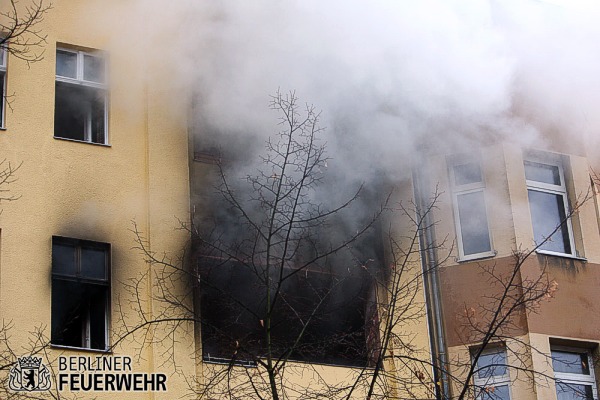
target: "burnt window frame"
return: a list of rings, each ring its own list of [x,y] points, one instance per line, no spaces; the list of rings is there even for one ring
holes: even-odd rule
[[[110,334],[111,296],[111,244],[102,242],[59,236],[52,236],[52,291],[51,314],[51,344],[56,347],[74,348],[101,351],[108,351],[109,347]],[[66,312],[56,308],[62,305],[56,303],[57,290],[62,289],[67,285],[77,286],[83,292],[92,288],[98,289],[103,292],[104,302],[104,312],[103,339],[104,347],[92,347],[91,318],[88,305],[86,317],[78,314],[77,318],[85,319],[85,327],[81,328],[81,344],[67,344],[57,336],[58,327],[54,318]],[[104,251],[105,257],[105,265],[104,278],[86,276],[82,272],[82,249],[91,249]],[[54,259],[55,245],[64,245],[74,247],[75,257],[74,262],[75,274],[56,272],[57,267]],[[61,321],[60,327],[64,326],[64,321]]]
[[[98,50],[80,50],[58,45],[56,49],[55,57],[56,55],[55,66],[56,70],[55,77],[55,102],[54,131],[53,135],[55,139],[65,140],[85,143],[109,146],[109,103],[107,81],[107,74],[108,66],[106,53]],[[57,94],[59,85],[64,85],[73,88],[85,89],[97,92],[102,94],[103,108],[103,114],[102,118],[103,128],[103,141],[94,141],[92,136],[93,113],[92,109],[84,110],[86,120],[84,128],[84,135],[83,139],[78,139],[69,137],[64,133],[57,132]],[[75,61],[75,76],[58,75],[58,52],[74,54],[76,58]],[[85,79],[85,56],[96,58],[101,60],[102,76],[100,81],[97,81]]]

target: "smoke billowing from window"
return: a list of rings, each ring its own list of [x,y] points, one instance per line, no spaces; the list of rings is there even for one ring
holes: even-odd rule
[[[172,74],[168,85],[192,91],[164,103],[187,108],[192,97],[195,104],[191,118],[197,135],[209,148],[223,146],[237,163],[227,165],[239,176],[254,172],[255,153],[263,151],[265,139],[277,132],[277,114],[268,108],[269,96],[279,89],[283,92],[293,89],[300,98],[323,110],[321,125],[327,127],[323,140],[328,143],[328,190],[315,192],[317,203],[324,199],[338,205],[363,182],[379,182],[384,175],[393,180],[408,176],[410,163],[427,152],[460,153],[501,139],[526,147],[543,148],[579,153],[596,144],[600,115],[595,109],[600,102],[600,24],[600,6],[574,7],[537,0],[433,0],[415,1],[297,0],[281,2],[257,0],[247,2],[219,1],[214,2],[180,1],[165,8],[163,2],[140,0],[137,5],[145,29],[140,30],[153,44],[150,61],[169,65]],[[567,132],[567,147],[550,142],[548,132]],[[377,197],[377,184],[366,188],[365,205]],[[358,222],[373,209],[365,207],[366,212],[353,211]]]
[[[435,150],[452,151],[474,143],[486,143],[497,137],[516,140],[527,147],[546,147],[539,140],[538,131],[568,128],[572,134],[591,140],[600,120],[595,111],[600,95],[600,54],[598,50],[600,5],[580,2],[562,5],[539,0],[517,1],[474,0],[464,1],[429,0],[416,2],[383,0],[368,3],[357,1],[292,1],[278,2],[258,0],[250,2],[219,1],[213,2],[180,1],[166,8],[160,3],[139,2],[137,11],[146,26],[142,34],[150,37],[157,62],[175,65],[171,85],[194,89],[198,98],[197,118],[224,133],[266,137],[273,133],[274,114],[267,109],[268,95],[278,90],[295,90],[298,96],[322,109],[330,150],[346,172],[368,176],[374,163],[391,172],[397,168],[398,161],[425,147]]]

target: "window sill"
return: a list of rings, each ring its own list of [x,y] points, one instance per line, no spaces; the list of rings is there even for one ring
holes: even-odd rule
[[[576,260],[584,262],[587,262],[587,258],[575,256],[570,254],[554,252],[545,250],[541,250],[539,249],[535,251],[537,254],[551,256]]]
[[[227,358],[211,357],[203,356],[202,361],[203,363],[219,365],[230,365],[249,368],[255,368],[258,366],[256,362],[250,361],[237,360],[232,362],[232,360]],[[374,367],[354,365],[329,363],[325,362],[305,361],[296,360],[292,359],[288,359],[288,363],[300,364],[317,365],[321,366],[341,368],[356,369],[364,369],[369,370],[374,369]]]
[[[479,253],[477,254],[464,257],[458,257],[454,260],[458,263],[463,263],[489,259],[494,257],[497,255],[497,251],[493,251],[484,253]]]
[[[231,365],[240,367],[251,368],[256,368],[257,364],[253,361],[237,360],[233,361],[230,359],[226,358],[203,356],[202,361],[203,363],[219,365]]]
[[[0,126],[0,131],[5,131],[8,129],[5,127]]]
[[[103,350],[101,349],[96,349],[80,347],[69,346],[65,345],[51,344],[50,347],[54,349],[60,349],[76,351],[81,352],[97,353],[104,354],[112,354],[112,350],[108,349]]]
[[[221,157],[218,155],[208,153],[200,152],[194,152],[194,156],[193,161],[203,163],[216,165],[220,163],[221,163]]]
[[[54,139],[58,140],[62,140],[72,142],[82,143],[87,144],[105,147],[112,147],[110,144],[98,143],[80,140],[75,139],[65,138],[54,136]]]

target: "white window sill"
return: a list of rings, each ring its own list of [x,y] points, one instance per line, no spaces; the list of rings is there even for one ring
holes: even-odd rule
[[[455,260],[456,262],[461,263],[469,262],[473,261],[489,259],[494,257],[497,255],[497,251],[494,250],[489,252],[473,254],[468,256],[458,257]]]
[[[538,249],[536,252],[538,254],[551,256],[570,259],[576,260],[584,262],[587,262],[587,258],[575,256],[570,254],[556,252],[545,250]]]
[[[70,346],[54,344],[49,345],[51,348],[60,349],[70,350],[74,351],[83,352],[97,353],[106,354],[112,354],[112,350],[108,349],[96,349],[81,347]]]
[[[112,147],[110,144],[100,143],[93,142],[80,140],[67,138],[60,137],[54,136],[54,139],[67,141],[81,143],[87,144],[100,146],[107,147]]]

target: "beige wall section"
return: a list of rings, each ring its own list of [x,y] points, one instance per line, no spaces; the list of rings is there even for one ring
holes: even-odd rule
[[[42,326],[49,337],[51,322],[51,236],[59,235],[112,243],[112,281],[113,327],[116,322],[115,304],[123,292],[120,283],[143,272],[147,267],[138,251],[132,249],[134,240],[131,221],[135,220],[152,241],[153,249],[178,253],[185,245],[186,235],[173,229],[177,226],[176,217],[188,219],[189,205],[187,135],[182,117],[167,106],[167,98],[174,95],[154,85],[145,93],[143,78],[144,60],[113,45],[116,39],[127,41],[125,21],[133,21],[140,16],[123,14],[113,16],[120,23],[102,25],[97,11],[103,8],[124,11],[117,1],[99,1],[93,2],[62,1],[54,3],[41,28],[48,36],[44,59],[28,68],[24,63],[10,56],[8,62],[8,92],[16,94],[6,117],[6,131],[0,131],[0,158],[23,164],[10,191],[22,196],[18,201],[2,205],[4,211],[0,217],[3,238],[0,266],[0,316],[14,323],[15,348],[27,343],[28,333],[37,326]],[[109,147],[54,139],[54,99],[56,42],[108,51],[112,76],[127,75],[127,87],[115,84],[110,96],[109,119]],[[144,358],[133,366],[140,372],[160,369],[159,350],[148,348],[141,352]],[[167,395],[147,395],[146,398],[169,399],[178,397],[188,388],[183,378],[169,375]],[[177,346],[182,361],[189,360],[191,340]],[[134,349],[126,344],[115,353],[134,355]],[[142,395],[122,393],[119,398],[140,399]],[[97,393],[97,398],[113,398],[115,395]],[[83,354],[77,351],[63,351],[68,355]],[[130,49],[137,47],[135,41],[128,44]]]
[[[579,205],[579,209],[575,216],[578,220],[579,230],[574,233],[580,236],[581,246],[581,256],[586,258],[590,263],[600,263],[600,237],[598,229],[598,223],[592,189],[590,183],[590,174],[589,163],[587,158],[570,155],[569,160],[573,190],[570,194],[570,201],[573,206]]]
[[[414,212],[412,203],[413,187],[412,181],[407,179],[396,184],[390,204],[394,211],[388,220],[382,225],[391,227],[390,232],[383,232],[383,239],[386,264],[385,268],[393,265],[386,288],[379,288],[380,305],[381,331],[385,330],[388,318],[392,317],[389,355],[393,357],[393,363],[386,363],[385,367],[394,378],[389,380],[392,395],[402,398],[429,398],[434,391],[433,372],[431,365],[431,350],[428,329],[422,268],[419,251],[418,232],[414,222]],[[391,300],[396,297],[395,309],[391,310]],[[388,238],[390,234],[397,246],[391,245]],[[424,378],[421,382],[418,378],[420,372]]]
[[[512,219],[514,222],[514,247],[510,250],[515,249],[525,250],[534,247],[533,231],[528,201],[522,150],[520,147],[510,144],[503,144],[509,198],[507,199],[511,205],[512,215]]]

